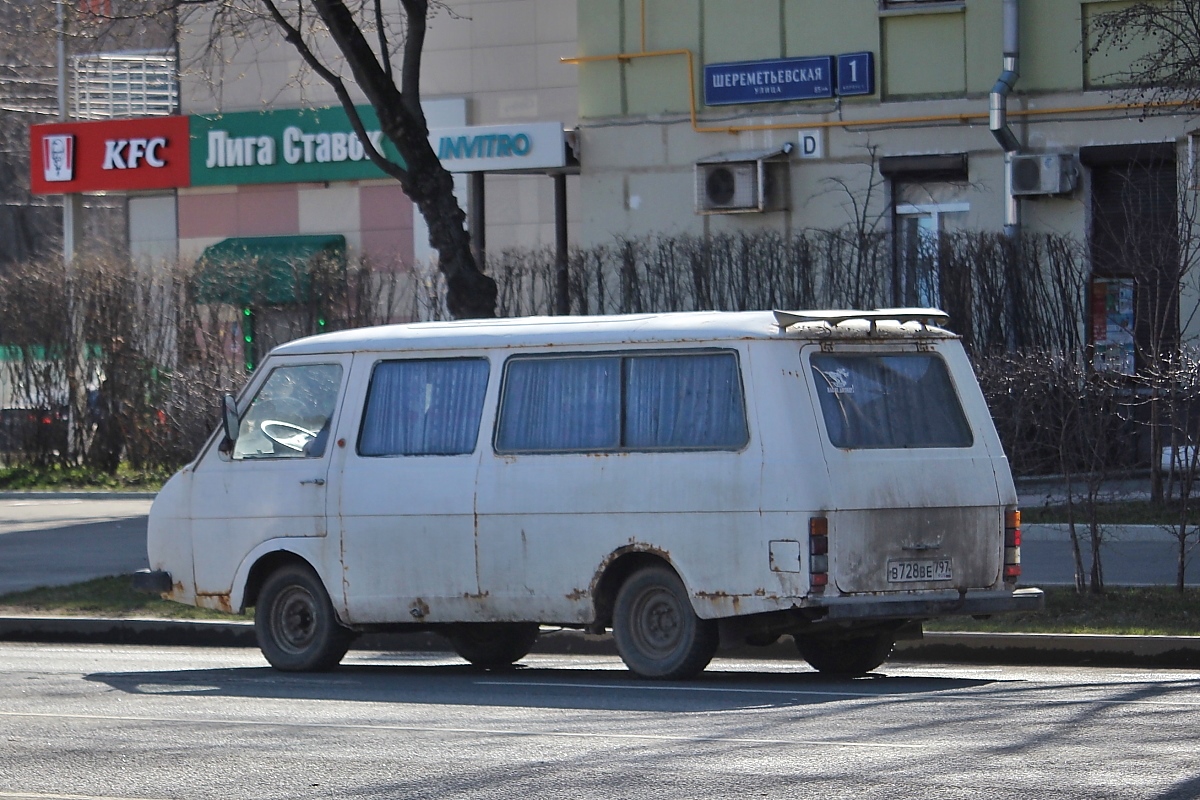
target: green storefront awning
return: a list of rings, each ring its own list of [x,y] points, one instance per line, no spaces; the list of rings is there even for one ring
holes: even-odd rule
[[[206,248],[197,263],[195,282],[197,300],[202,303],[226,303],[234,305],[286,305],[306,302],[309,298],[313,270],[319,268],[344,269],[346,262],[346,243],[343,235],[298,235],[287,236],[227,238]]]

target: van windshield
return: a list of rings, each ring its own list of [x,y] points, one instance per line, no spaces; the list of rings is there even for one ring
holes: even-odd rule
[[[811,356],[811,367],[828,436],[834,446],[845,449],[931,448],[952,448],[971,447],[973,436],[943,360],[930,353],[898,353],[894,354],[821,354]]]
[[[311,364],[279,367],[272,371],[256,395],[242,420],[232,456],[234,460],[265,458],[317,458],[323,455],[341,378],[341,367],[335,364]]]

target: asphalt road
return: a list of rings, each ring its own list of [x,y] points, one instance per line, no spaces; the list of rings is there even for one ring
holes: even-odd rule
[[[44,586],[64,585],[104,576],[126,574],[148,566],[146,551],[146,516],[152,501],[148,498],[111,497],[89,498],[64,496],[48,498],[0,497],[0,594]]]
[[[42,586],[64,585],[98,577],[131,573],[148,565],[145,546],[146,517],[151,503],[150,498],[100,497],[0,497],[0,594]],[[1103,553],[1104,574],[1109,585],[1171,585],[1175,580],[1177,543],[1165,532],[1151,527],[1107,530]],[[1061,526],[1026,526],[1023,547],[1023,586],[1070,585],[1075,572],[1068,538]],[[1200,586],[1200,558],[1191,558],[1187,571],[1187,584]],[[1084,548],[1085,566],[1091,554]]]
[[[249,650],[0,644],[0,798],[220,798],[567,798],[574,800],[653,797],[669,800],[818,797],[893,800],[940,798],[1137,798],[1179,800],[1200,796],[1200,758],[1194,742],[1200,723],[1200,679],[1194,672],[888,664],[875,676],[852,681],[824,678],[793,662],[720,661],[696,683],[654,683],[635,680],[615,658],[532,656],[514,673],[480,673],[438,654],[351,653],[346,666],[326,675],[283,674],[271,670]]]

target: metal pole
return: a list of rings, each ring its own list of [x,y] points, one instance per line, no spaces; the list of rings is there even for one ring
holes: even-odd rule
[[[570,307],[568,264],[568,247],[566,174],[559,173],[553,175],[555,204],[555,236],[556,272],[555,314],[560,315],[570,315]]]
[[[72,266],[78,242],[82,237],[82,208],[81,195],[77,193],[65,193],[62,197],[62,241],[67,290],[67,313],[71,331],[68,349],[67,377],[68,403],[68,455],[77,459],[84,449],[83,433],[78,424],[86,402],[82,377],[85,371],[82,342],[82,320],[78,307],[74,273]],[[56,7],[57,37],[57,95],[59,121],[68,121],[68,75],[66,53],[66,0],[58,0]]]
[[[485,182],[486,172],[472,172],[469,179],[468,214],[468,225],[473,255],[480,270],[485,270],[486,241],[485,194]]]

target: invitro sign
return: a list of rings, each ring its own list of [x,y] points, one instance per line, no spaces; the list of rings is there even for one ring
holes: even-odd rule
[[[475,126],[437,129],[430,132],[430,142],[443,165],[451,172],[480,172],[547,169],[566,166],[566,158],[562,122],[541,122],[516,125],[488,126]]]

